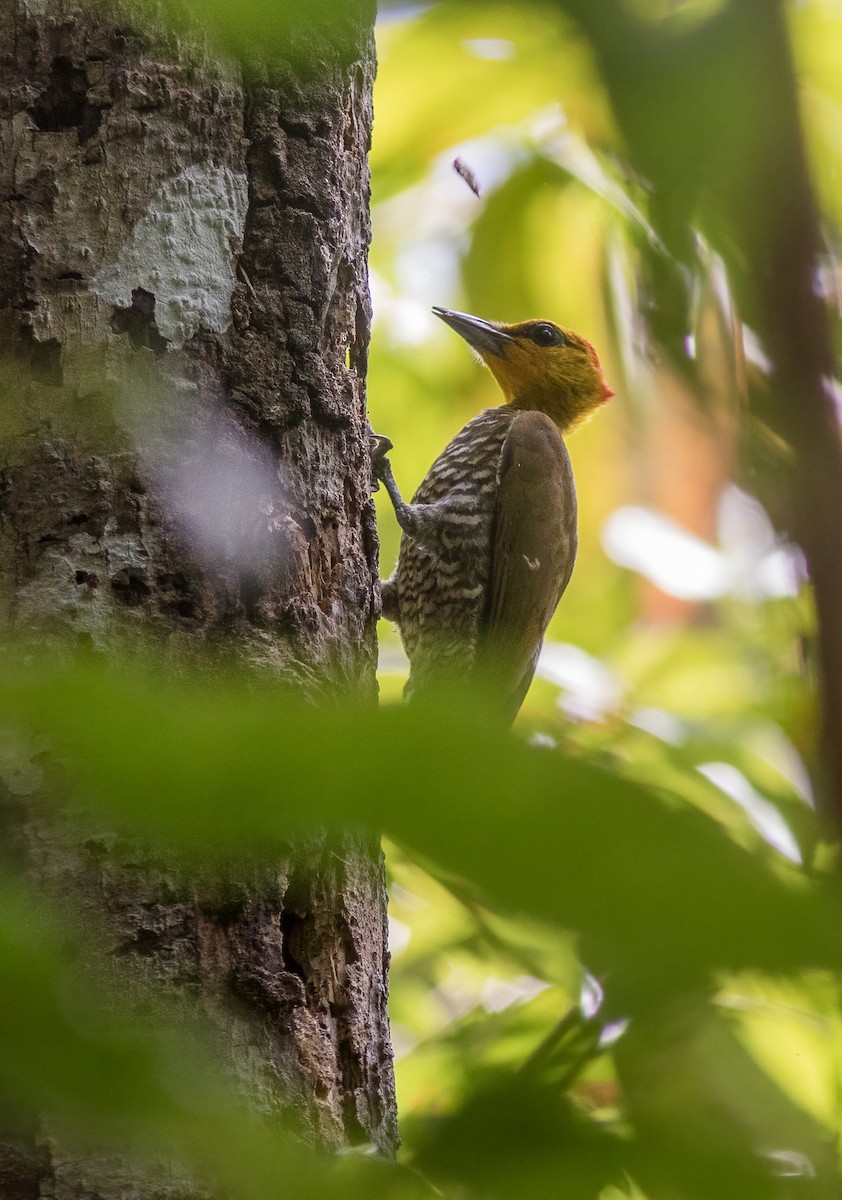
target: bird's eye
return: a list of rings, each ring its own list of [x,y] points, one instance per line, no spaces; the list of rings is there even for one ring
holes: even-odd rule
[[[544,347],[566,345],[566,339],[563,333],[554,325],[547,323],[539,323],[534,326],[531,332],[532,340],[538,345]]]

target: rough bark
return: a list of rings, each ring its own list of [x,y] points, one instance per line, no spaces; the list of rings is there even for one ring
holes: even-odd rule
[[[357,24],[343,29],[344,55],[323,47],[317,61],[221,63],[195,37],[132,21],[112,3],[89,11],[55,0],[0,0],[0,340],[6,364],[0,462],[0,596],[11,628],[84,641],[103,655],[153,640],[175,666],[214,653],[273,674],[315,698],[343,693],[370,699],[375,695],[376,543],[370,502],[364,388],[369,318],[366,263],[373,12],[363,3]],[[6,825],[44,886],[61,892],[74,879],[75,904],[107,915],[110,952],[150,984],[196,997],[250,1095],[269,1114],[289,1116],[310,1136],[334,1146],[366,1140],[390,1153],[396,1137],[386,1000],[385,903],[381,857],[375,838],[348,834],[339,856],[317,835],[271,871],[202,889],[104,834],[75,847],[63,831],[45,836],[35,798],[6,812]],[[60,1175],[62,1198],[138,1194],[113,1166],[77,1163],[36,1144],[9,1146],[0,1157],[6,1195],[51,1194]]]

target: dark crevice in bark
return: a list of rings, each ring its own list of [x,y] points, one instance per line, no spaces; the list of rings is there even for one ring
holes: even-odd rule
[[[110,585],[115,599],[119,604],[132,607],[142,604],[150,598],[152,592],[144,572],[137,568],[123,568],[111,576]]]
[[[4,1200],[40,1200],[47,1193],[43,1190],[45,1183],[53,1184],[53,1179],[49,1154],[45,1146],[39,1145],[34,1129],[21,1134],[14,1140],[0,1145],[0,1197]]]
[[[118,957],[129,955],[138,955],[142,957],[150,957],[160,952],[162,947],[162,941],[160,933],[156,930],[140,928],[133,939],[119,943],[114,950],[114,955]]]
[[[159,332],[155,319],[156,297],[140,286],[132,290],[132,304],[126,307],[114,306],[111,324],[113,331],[118,334],[126,333],[135,349],[147,348],[159,355],[166,353],[169,343]]]
[[[34,105],[28,110],[36,125],[43,132],[59,132],[76,128],[78,135],[78,141],[81,146],[88,141],[98,132],[101,122],[101,110],[88,102],[87,96],[88,84],[84,68],[76,66],[66,57],[58,56],[52,62],[48,85]]]
[[[62,387],[63,375],[61,360],[61,345],[57,338],[37,339],[31,325],[25,324],[20,327],[18,344],[12,348],[16,358],[29,374],[43,384],[53,387]]]
[[[287,971],[305,981],[306,977],[304,969],[296,954],[296,947],[303,932],[302,927],[305,922],[305,918],[285,907],[281,914],[280,921],[281,943],[281,952],[284,965]]]

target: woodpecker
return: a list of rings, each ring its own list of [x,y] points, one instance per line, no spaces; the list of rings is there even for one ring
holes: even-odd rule
[[[409,505],[401,498],[386,453],[393,447],[387,438],[372,437],[372,474],[388,490],[402,534],[397,570],[381,587],[384,615],[397,622],[411,667],[406,698],[423,700],[464,682],[481,687],[493,708],[507,725],[516,717],[533,675],[546,628],[572,574],[577,548],[576,495],[570,460],[562,436],[612,396],[593,346],[575,333],[543,319],[507,325],[435,306],[433,312],[467,341],[501,386],[505,402],[474,417],[438,456]]]

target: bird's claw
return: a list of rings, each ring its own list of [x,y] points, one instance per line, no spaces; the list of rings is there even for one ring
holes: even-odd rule
[[[380,458],[393,449],[393,444],[389,438],[382,435],[378,435],[371,433],[369,439],[370,452],[373,461]]]
[[[369,444],[371,463],[372,485],[372,492],[378,491],[380,483],[391,470],[391,465],[386,457],[389,451],[393,449],[393,444],[387,437],[371,433],[369,440]]]

